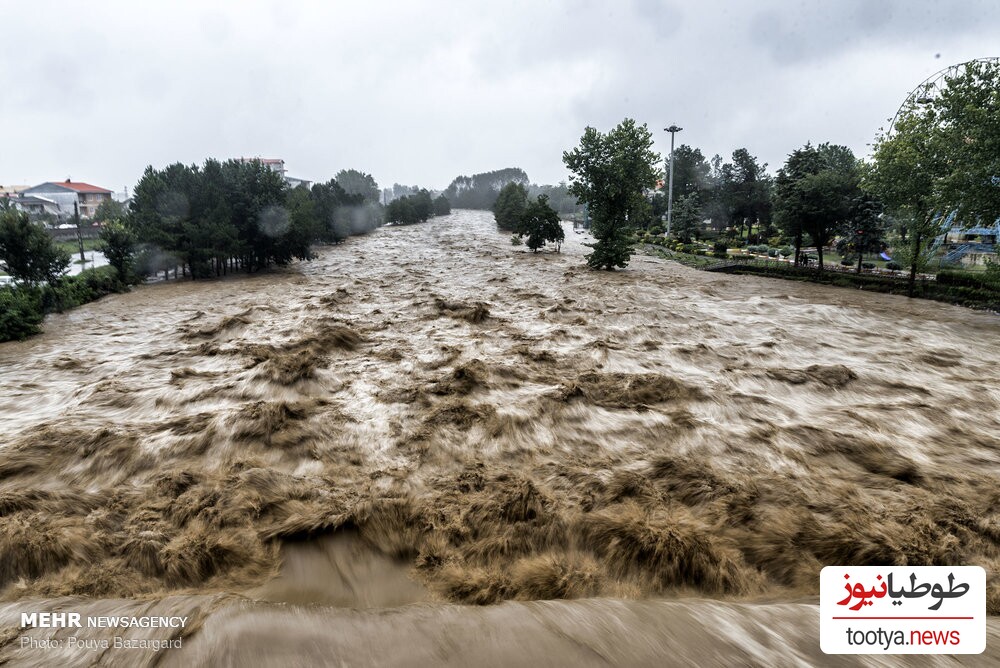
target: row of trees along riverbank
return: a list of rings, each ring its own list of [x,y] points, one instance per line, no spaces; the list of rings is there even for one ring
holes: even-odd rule
[[[148,167],[136,187],[127,222],[142,250],[135,262],[140,273],[168,272],[177,267],[194,278],[222,275],[233,270],[254,271],[298,259],[310,259],[312,242],[339,243],[350,236],[367,233],[383,223],[382,208],[377,204],[378,187],[365,187],[370,177],[349,169],[326,183],[289,188],[281,176],[258,161],[220,161],[209,159],[202,167],[173,164],[161,170]],[[346,190],[340,183],[346,183],[353,191]]]
[[[281,176],[258,161],[221,161],[209,159],[202,166],[174,164],[160,170],[149,166],[136,186],[129,210],[116,209],[117,217],[102,216],[99,249],[105,254],[110,266],[85,271],[75,277],[65,276],[71,257],[56,245],[42,224],[5,203],[0,214],[0,267],[13,282],[0,288],[0,340],[21,339],[38,332],[44,315],[90,301],[111,292],[124,291],[147,276],[161,272],[166,279],[171,272],[196,279],[219,276],[235,270],[253,271],[311,257],[313,242],[338,243],[353,235],[365,234],[383,223],[383,208],[377,203],[379,189],[370,175],[345,169],[327,183],[290,188]]]
[[[995,226],[1000,219],[1000,193],[995,160],[1000,148],[1000,104],[1000,64],[974,60],[947,81],[934,99],[910,99],[891,129],[877,135],[872,160],[861,161],[846,147],[830,143],[808,144],[792,152],[774,179],[745,148],[733,152],[733,163],[724,163],[717,155],[709,164],[699,150],[683,145],[674,153],[676,205],[671,234],[681,245],[711,235],[723,249],[767,241],[769,246],[794,246],[794,265],[800,265],[803,245],[815,246],[819,258],[814,271],[823,273],[823,249],[834,244],[843,258],[862,268],[864,255],[887,250],[909,271],[910,295],[914,295],[917,274],[928,267],[955,219],[966,228]],[[659,215],[662,192],[650,195],[663,175],[647,128],[627,119],[606,134],[588,126],[577,147],[563,154],[564,162],[572,173],[568,191],[588,207],[596,240],[587,263],[596,268],[612,269],[626,266],[638,231],[662,235]],[[992,261],[988,273],[997,272],[997,261]]]

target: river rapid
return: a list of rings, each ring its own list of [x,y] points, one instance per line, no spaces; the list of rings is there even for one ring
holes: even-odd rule
[[[316,259],[266,274],[147,285],[47,319],[43,336],[0,346],[0,659],[14,665],[646,665],[862,665],[893,665],[893,657],[826,657],[818,648],[818,572],[824,564],[964,564],[1000,568],[1000,318],[934,302],[794,282],[706,273],[642,255],[612,274],[586,269],[584,240],[569,228],[561,252],[531,253],[497,232],[489,212],[458,211],[417,226],[385,228],[318,251]],[[181,639],[183,647],[153,650],[23,648],[20,638],[68,638],[69,630],[20,629],[20,613],[30,609],[101,614],[176,614],[190,617],[185,629],[145,629],[143,638]],[[963,666],[1000,663],[1000,623],[990,618],[986,655],[963,658]],[[988,610],[1000,614],[1000,580],[988,584]],[[905,665],[947,665],[955,660],[939,657]]]

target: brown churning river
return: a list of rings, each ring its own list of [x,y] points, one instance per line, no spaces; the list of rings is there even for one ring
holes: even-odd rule
[[[709,274],[638,255],[625,272],[589,272],[580,237],[570,232],[561,253],[530,254],[497,232],[489,213],[461,211],[424,225],[386,229],[319,251],[317,259],[265,275],[150,285],[48,319],[42,336],[0,347],[0,661],[20,665],[106,665],[513,664],[593,665],[654,663],[672,656],[678,664],[826,665],[818,646],[817,576],[822,564],[972,564],[997,574],[1000,554],[1000,317],[933,302],[783,281]],[[19,648],[19,614],[29,603],[33,610],[77,610],[85,614],[189,614],[180,651],[46,654]],[[990,619],[987,654],[964,662],[997,662],[1000,626]],[[987,606],[1000,613],[1000,583],[993,575]]]

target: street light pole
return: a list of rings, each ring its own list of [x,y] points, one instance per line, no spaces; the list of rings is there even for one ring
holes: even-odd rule
[[[683,129],[674,124],[663,130],[671,133],[671,137],[670,160],[669,165],[668,190],[668,199],[667,222],[666,236],[669,237],[671,233],[672,219],[672,199],[673,183],[674,161],[674,144],[675,134]]]

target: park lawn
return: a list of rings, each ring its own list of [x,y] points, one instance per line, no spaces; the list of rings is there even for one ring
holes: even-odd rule
[[[79,242],[75,240],[70,241],[62,241],[55,244],[57,248],[64,250],[72,254],[75,253],[79,253],[80,247]],[[83,246],[85,251],[91,251],[98,250],[98,247],[101,243],[100,239],[83,239]]]

